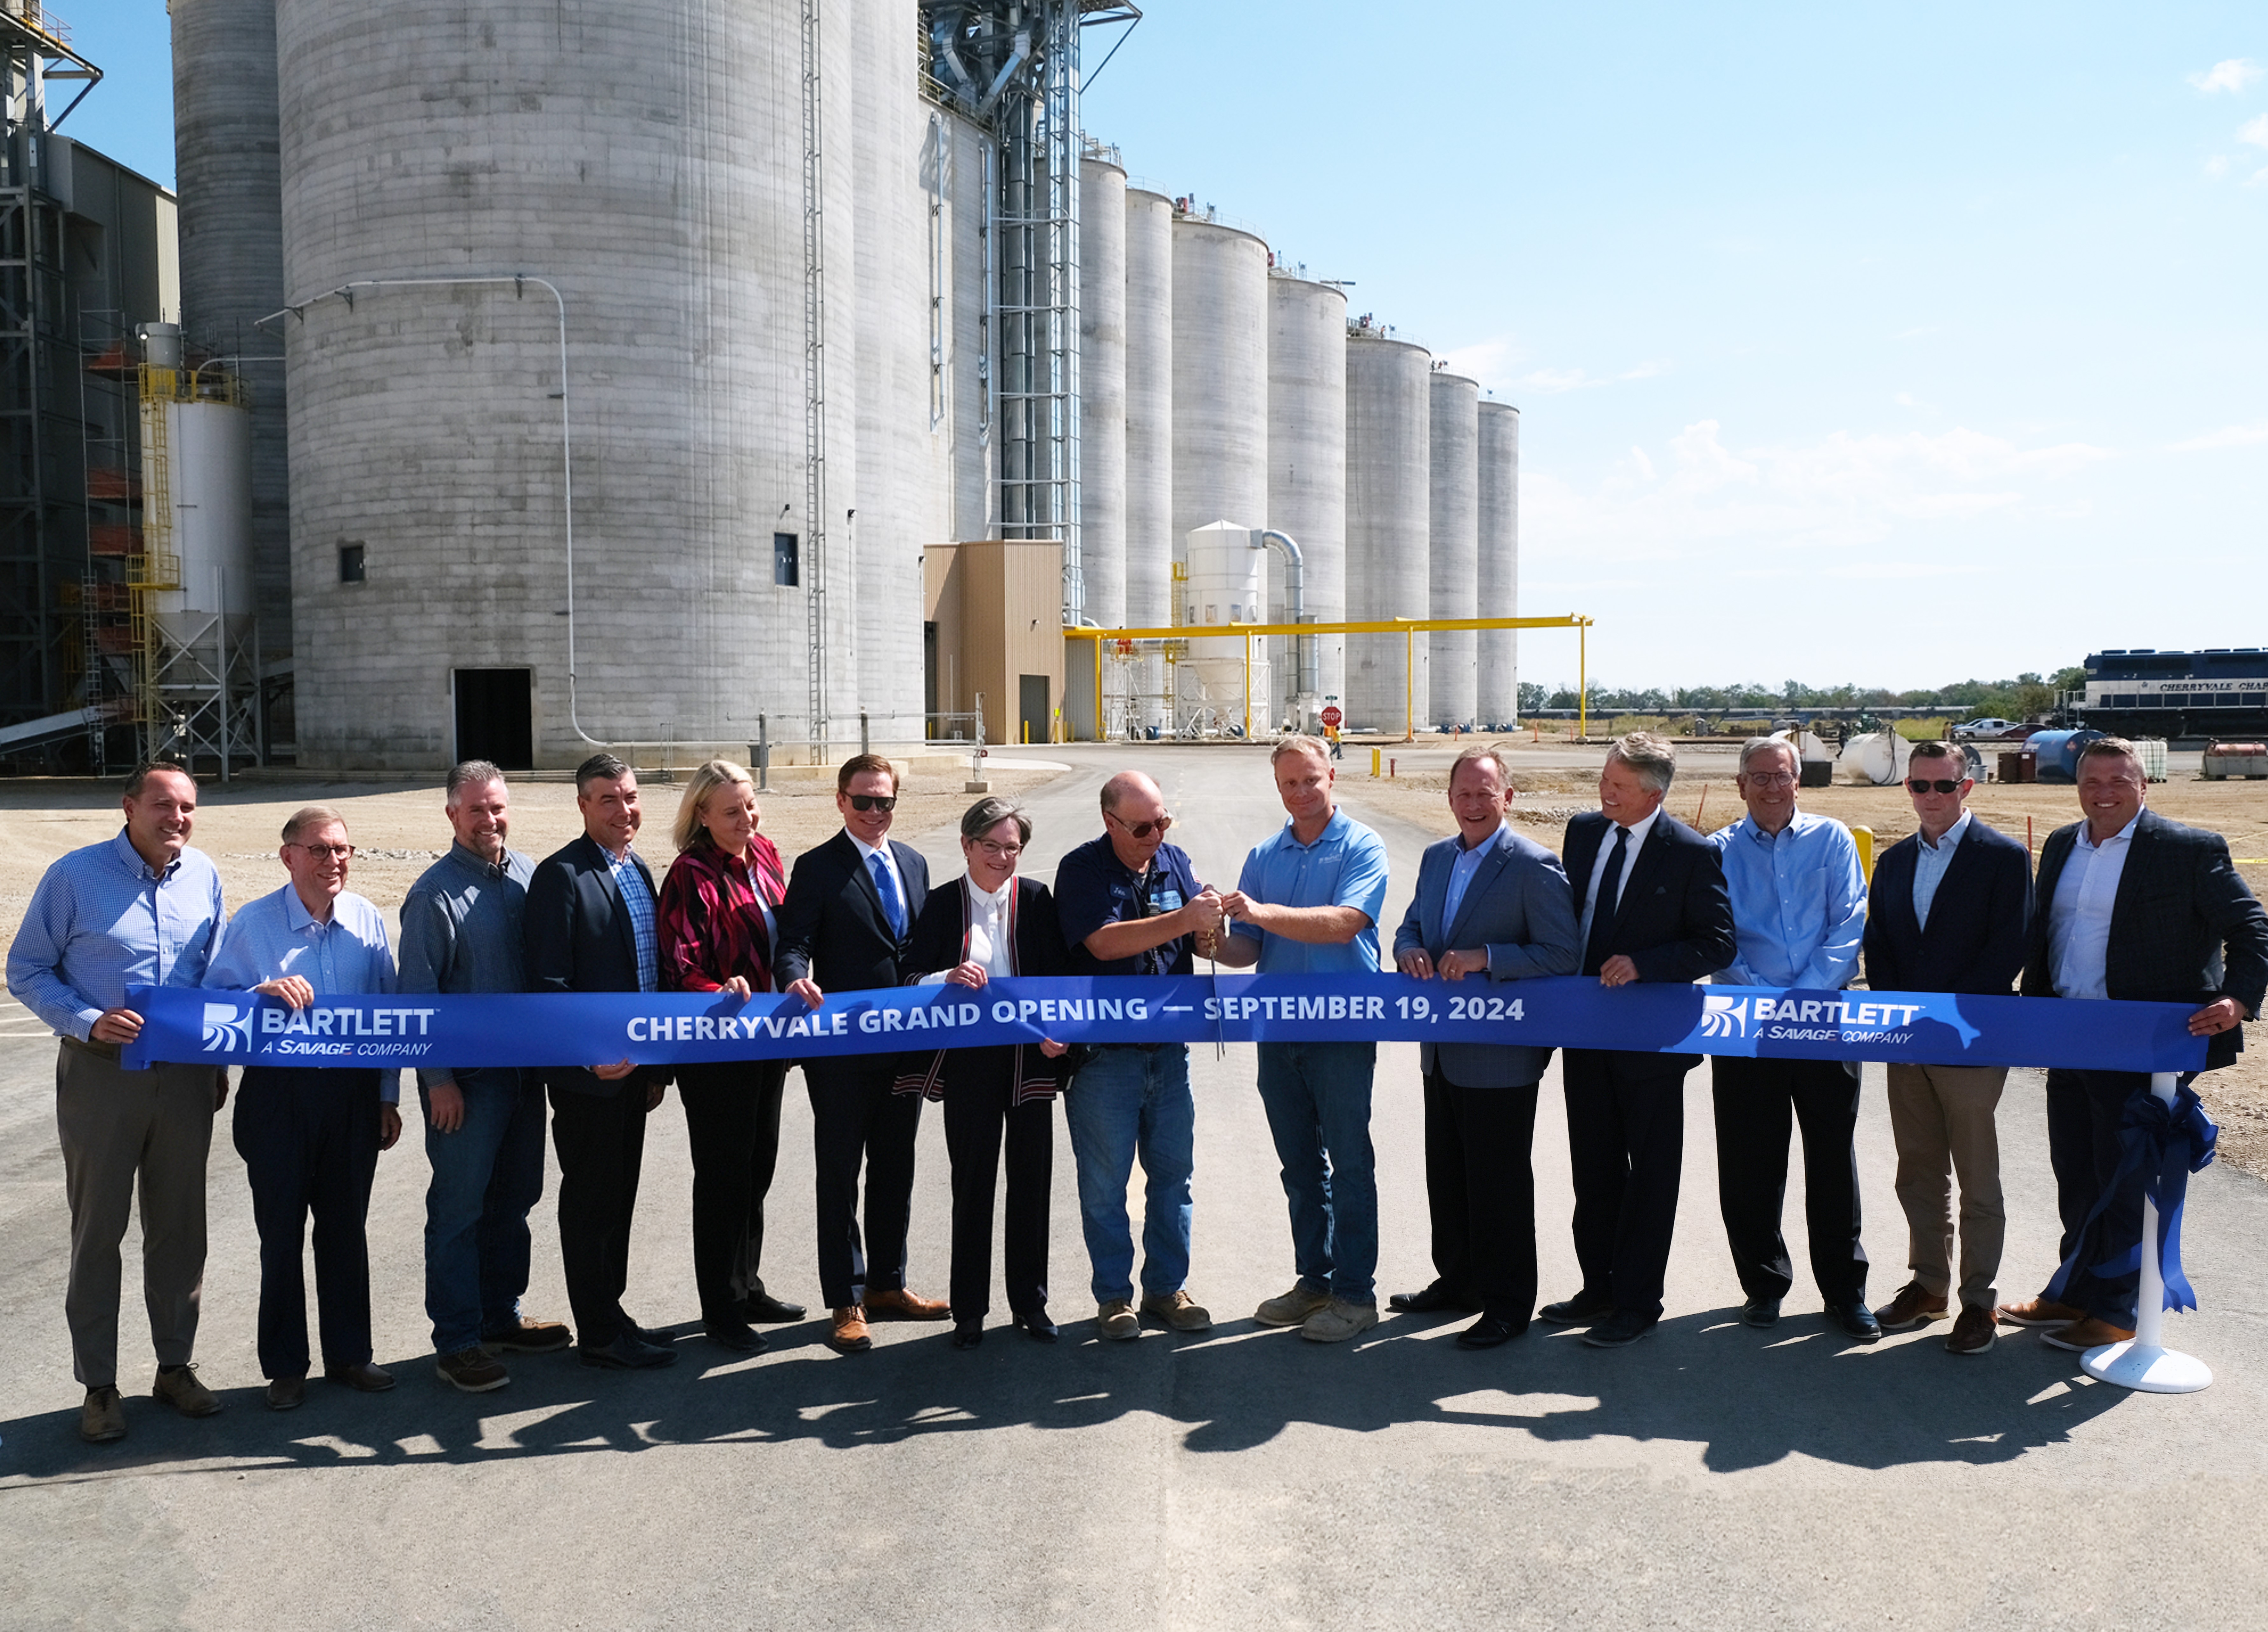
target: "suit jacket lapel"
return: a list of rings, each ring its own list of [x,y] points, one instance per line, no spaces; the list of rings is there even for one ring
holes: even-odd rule
[[[2109,944],[2120,945],[2132,927],[2129,919],[2138,891],[2146,887],[2148,868],[2155,862],[2158,818],[2145,809],[2136,822],[2114,898]]]
[[[878,924],[887,930],[888,927],[888,917],[865,854],[847,833],[843,832],[836,837],[844,852],[847,868],[869,901]]]
[[[1619,928],[1624,916],[1640,897],[1643,885],[1649,883],[1660,865],[1660,853],[1666,847],[1654,842],[1662,831],[1661,824],[1667,815],[1663,812],[1658,814],[1635,855],[1629,859],[1610,921],[1612,927]],[[1587,878],[1585,888],[1587,892],[1588,882]]]

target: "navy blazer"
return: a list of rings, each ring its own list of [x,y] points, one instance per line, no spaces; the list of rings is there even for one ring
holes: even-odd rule
[[[892,933],[873,879],[858,847],[845,831],[796,858],[783,903],[776,912],[778,937],[774,960],[775,984],[780,989],[807,975],[825,993],[876,989],[901,985],[905,971],[903,959],[929,895],[926,860],[919,852],[895,840],[885,840],[909,898],[903,903],[906,933],[902,938]]]
[[[1895,843],[1878,857],[1870,890],[1870,912],[1861,945],[1867,983],[1873,990],[2007,995],[2026,959],[2033,902],[2029,857],[2024,846],[1972,816],[1933,895],[1926,927],[1916,916],[1911,891],[1921,845],[1918,832]]]
[[[2246,1015],[2257,1017],[2268,986],[2268,915],[2235,868],[2223,837],[2168,820],[2144,809],[2138,819],[2115,897],[2106,949],[2105,989],[2111,999],[2179,1002],[2202,1008],[2223,997],[2235,998]],[[2043,847],[2028,958],[2021,988],[2025,995],[2054,996],[2050,943],[2051,912],[2060,875],[2075,844],[2079,823],[2051,833]],[[2228,1065],[2242,1049],[2241,1027],[2210,1038],[2207,1069]]]
[[[633,927],[604,850],[586,833],[537,864],[527,888],[522,926],[526,979],[531,992],[637,992],[640,988]],[[644,1067],[620,1082],[601,1082],[589,1069],[547,1068],[543,1076],[550,1085],[578,1092],[609,1095],[622,1090],[626,1083],[641,1085],[668,1079],[672,1074],[662,1067]],[[634,851],[630,859],[658,903],[650,870]],[[655,949],[659,969],[659,925]]]
[[[1737,954],[1734,926],[1719,853],[1715,845],[1662,809],[1628,867],[1605,946],[1605,955],[1630,956],[1641,981],[1690,983],[1728,965]],[[1601,810],[1572,817],[1565,832],[1562,852],[1579,930],[1583,903],[1600,851],[1616,825]],[[1689,1071],[1700,1062],[1700,1055],[1601,1051],[1625,1075]]]
[[[1442,922],[1451,871],[1462,844],[1455,836],[1439,841],[1423,852],[1416,892],[1394,941],[1395,958],[1422,948],[1436,964],[1448,949],[1488,949],[1488,982],[1572,973],[1579,957],[1575,923],[1567,905],[1566,879],[1557,857],[1506,826],[1501,826],[1464,891],[1454,923]],[[1550,1047],[1422,1043],[1420,1067],[1464,1088],[1521,1088],[1538,1082],[1550,1060]],[[1469,976],[1468,993],[1481,991],[1481,980]]]

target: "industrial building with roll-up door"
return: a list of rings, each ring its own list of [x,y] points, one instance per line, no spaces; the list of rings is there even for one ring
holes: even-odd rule
[[[534,766],[569,765],[602,743],[638,757],[768,743],[777,761],[982,729],[987,737],[1264,734],[1313,724],[1335,702],[1350,730],[1503,726],[1514,716],[1516,654],[1509,631],[1253,641],[1257,696],[1229,698],[1219,655],[1236,641],[1062,642],[1043,672],[975,691],[924,553],[992,540],[1045,543],[1060,553],[1047,604],[985,609],[1034,626],[1163,629],[1215,616],[1276,624],[1510,616],[1517,602],[1517,415],[1367,316],[1350,321],[1344,288],[1281,263],[1259,233],[1144,185],[1079,125],[1080,30],[1136,14],[1096,0],[630,1],[563,14],[488,4],[373,9],[352,0],[173,0],[183,323],[190,363],[243,375],[251,409],[245,543],[266,686],[248,745],[314,768],[427,770],[475,752]]]

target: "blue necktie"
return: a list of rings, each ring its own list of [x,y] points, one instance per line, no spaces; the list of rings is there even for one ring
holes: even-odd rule
[[[1626,857],[1629,829],[1617,825],[1614,846],[1601,879],[1580,971],[1585,975],[1596,975],[1607,956],[1616,912],[1618,888]]]
[[[905,934],[904,910],[891,871],[878,853],[868,856],[868,864],[894,934],[902,941]]]

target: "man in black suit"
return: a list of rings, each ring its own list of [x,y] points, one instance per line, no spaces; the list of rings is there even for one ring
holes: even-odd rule
[[[554,1068],[545,1072],[561,1174],[558,1208],[562,1257],[583,1363],[615,1370],[672,1364],[675,1348],[644,1333],[621,1307],[647,1114],[659,1103],[670,1074],[623,1060],[585,1069]],[[528,886],[523,919],[526,970],[532,992],[652,992],[657,989],[659,955],[654,887],[647,867],[630,847],[643,819],[636,772],[615,756],[601,753],[586,759],[577,770],[577,800],[585,832],[538,865]]]
[[[1624,1347],[1649,1333],[1659,1322],[1682,1175],[1684,1080],[1699,1055],[1569,1048],[1562,1052],[1562,1072],[1575,1200],[1573,1234],[1584,1284],[1573,1297],[1542,1308],[1539,1318],[1557,1324],[1589,1326],[1583,1340],[1594,1347]],[[1610,747],[1600,781],[1601,810],[1575,817],[1566,828],[1562,853],[1579,923],[1581,973],[1613,988],[1646,980],[1690,983],[1730,963],[1735,949],[1734,927],[1718,853],[1705,838],[1661,809],[1675,774],[1675,750],[1659,736],[1634,731]]]
[[[2146,774],[2132,743],[2108,736],[2087,744],[2078,764],[2077,787],[2083,821],[2051,833],[2043,847],[2029,948],[2021,988],[2025,995],[2182,1002],[2197,1005],[2188,1030],[2210,1039],[2206,1069],[2229,1065],[2242,1048],[2241,1023],[2257,1016],[2268,982],[2268,916],[2235,869],[2222,837],[2161,818],[2145,809]],[[2118,1166],[2118,1129],[2132,1097],[2151,1091],[2148,1074],[2056,1068],[2047,1074],[2050,1158],[2057,1178],[2064,1259],[2073,1256],[2087,1216]],[[2088,1266],[2133,1254],[2140,1237],[2142,1180],[2139,1175],[2120,1188],[2060,1301],[2041,1296],[1997,1311],[2010,1324],[2051,1326],[2043,1340],[2074,1352],[2133,1336],[2139,1270],[2098,1277]]]
[[[907,1238],[921,1096],[893,1094],[895,1056],[873,1054],[803,1061],[814,1114],[819,1272],[832,1320],[829,1345],[844,1355],[869,1350],[872,1317],[941,1320],[949,1311],[946,1303],[914,1296],[905,1286]],[[833,838],[797,858],[778,916],[776,983],[817,1009],[829,989],[846,992],[901,985],[912,930],[928,897],[927,868],[921,853],[887,838],[899,783],[888,760],[864,753],[845,762],[838,772],[837,806],[845,825]],[[865,1237],[858,1225],[858,1183],[862,1159],[866,1177]]]
[[[1977,820],[1963,803],[1973,785],[1962,749],[1937,741],[1918,744],[1911,752],[1906,783],[1919,831],[1886,849],[1876,863],[1862,949],[1868,985],[1875,990],[2007,995],[2024,961],[2031,911],[2030,863],[2025,847]],[[1996,1274],[2006,1230],[1995,1117],[2007,1067],[1899,1062],[1888,1066],[1888,1105],[1897,1159],[1896,1190],[1909,1222],[1911,1281],[1875,1314],[1884,1332],[1912,1331],[1948,1313],[1955,1230],[1948,1166],[1960,1185],[1960,1313],[1945,1346],[1955,1355],[1982,1354],[1995,1342]]]

